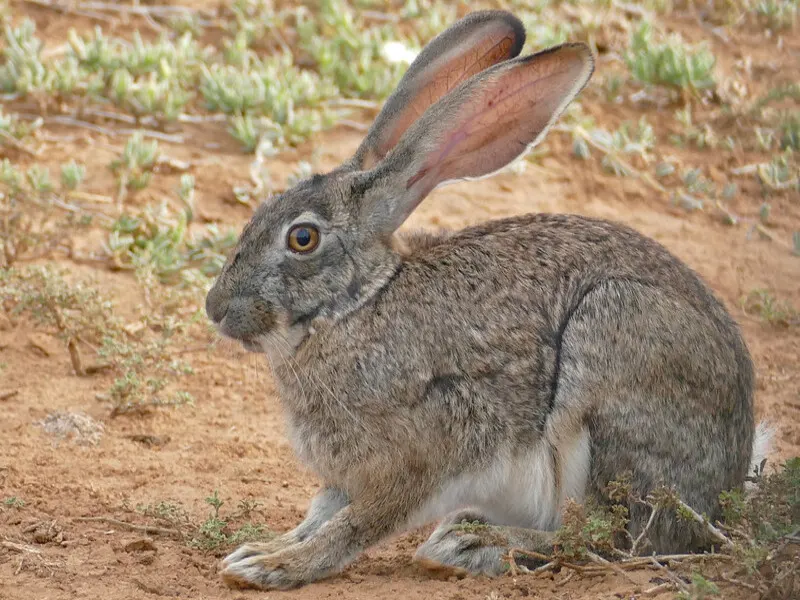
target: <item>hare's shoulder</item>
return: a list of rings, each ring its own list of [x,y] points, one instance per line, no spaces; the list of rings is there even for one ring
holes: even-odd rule
[[[407,313],[410,296],[426,311],[440,305],[445,309],[455,301],[469,305],[460,307],[474,314],[502,308],[497,304],[511,300],[533,311],[558,316],[561,311],[569,312],[588,290],[607,280],[628,280],[657,289],[682,302],[687,302],[698,310],[720,315],[723,311],[711,291],[697,273],[658,242],[621,223],[577,215],[540,213],[522,215],[488,221],[458,231],[434,233],[410,232],[402,237],[405,242],[401,268],[380,295],[382,301],[396,300],[401,307],[400,312]]]
[[[643,243],[648,245],[654,242],[627,226],[617,222],[574,214],[544,213],[528,213],[485,221],[458,230],[442,229],[433,230],[421,229],[402,230],[395,234],[396,245],[401,254],[419,256],[426,251],[436,248],[457,251],[460,246],[477,244],[487,244],[496,239],[501,241],[514,240],[524,242],[532,240],[551,241],[557,239],[561,245],[611,242],[633,244]]]
[[[646,256],[648,261],[671,263],[676,262],[661,245],[626,226],[616,222],[570,214],[531,213],[486,221],[458,230],[405,230],[394,235],[394,247],[408,267],[415,265],[425,270],[451,267],[466,262],[476,268],[481,262],[492,269],[505,266],[522,268],[520,275],[532,267],[542,276],[543,271],[572,271],[600,260],[601,254],[606,254],[606,264],[613,269],[607,262],[609,258],[628,267],[632,266],[632,258]]]
[[[453,234],[453,232],[445,229],[436,230],[415,229],[399,231],[395,234],[392,241],[394,249],[402,256],[407,258],[424,254],[428,250],[440,246],[448,240]]]

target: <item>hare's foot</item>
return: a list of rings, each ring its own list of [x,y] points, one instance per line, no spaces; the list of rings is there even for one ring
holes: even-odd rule
[[[244,544],[225,557],[222,562],[222,567],[225,568],[233,563],[241,561],[249,557],[257,555],[268,555],[276,553],[305,539],[295,529],[265,542],[255,542]]]
[[[278,554],[310,538],[350,502],[345,493],[336,488],[328,486],[321,489],[312,501],[305,519],[294,529],[269,541],[261,543],[250,543],[242,545],[224,559],[222,563],[222,576],[227,583],[238,586],[273,587],[283,587],[270,582],[278,576],[267,577],[265,581],[261,582],[258,575],[262,573],[265,559]]]
[[[263,545],[247,545],[233,553],[226,561],[222,574],[223,579],[229,586],[268,589],[287,589],[301,586],[324,578],[339,572],[366,548],[393,532],[409,520],[408,494],[388,494],[381,503],[370,498],[364,503],[350,504],[340,510],[309,537],[277,552],[269,554],[263,552]]]
[[[278,552],[269,552],[269,545],[253,544],[248,544],[242,546],[223,560],[222,580],[230,587],[269,589],[288,589],[302,585],[312,579],[307,580],[293,572],[293,557],[289,548]]]
[[[263,543],[257,542],[244,544],[240,546],[233,552],[229,554],[223,559],[222,564],[223,570],[235,563],[239,563],[251,557],[258,556],[266,556],[277,553],[295,543],[297,543],[297,540],[292,541],[291,537],[292,531],[272,540]]]
[[[467,574],[497,576],[506,571],[508,567],[508,554],[510,549],[516,549],[542,553],[552,552],[553,533],[529,529],[493,525],[483,516],[473,511],[459,511],[444,520],[427,540],[417,550],[413,561],[428,569],[435,571],[449,571],[457,575]],[[518,564],[528,565],[525,560],[517,560]]]

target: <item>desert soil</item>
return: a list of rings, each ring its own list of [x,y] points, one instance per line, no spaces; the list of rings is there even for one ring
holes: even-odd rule
[[[24,509],[0,508],[0,539],[35,545],[36,555],[0,546],[0,599],[132,598],[182,597],[215,599],[264,598],[404,598],[466,600],[493,598],[546,598],[583,599],[636,597],[636,585],[617,575],[570,578],[566,571],[551,577],[436,579],[411,564],[411,554],[426,532],[408,533],[368,551],[340,576],[292,592],[268,593],[227,589],[218,576],[218,560],[229,548],[209,552],[160,535],[127,530],[107,521],[84,521],[81,517],[105,517],[144,525],[150,522],[132,507],[165,502],[180,503],[194,522],[203,522],[210,510],[204,499],[214,489],[226,503],[223,511],[245,497],[260,502],[251,519],[275,531],[285,531],[300,520],[319,482],[296,459],[285,437],[281,407],[265,360],[226,344],[188,348],[196,373],[185,380],[196,404],[114,419],[95,394],[107,388],[114,376],[78,377],[73,373],[66,349],[55,343],[43,354],[43,333],[26,321],[0,321],[0,391],[18,392],[0,402],[0,496],[25,499]],[[729,226],[713,211],[686,212],[639,180],[608,175],[594,162],[579,162],[571,155],[569,138],[555,132],[548,141],[549,157],[520,173],[506,172],[486,181],[461,183],[436,191],[411,218],[406,227],[460,227],[487,219],[529,212],[571,212],[621,221],[658,240],[697,271],[708,281],[741,325],[758,370],[757,414],[778,426],[772,460],[800,455],[800,327],[780,327],[744,311],[740,300],[754,289],[768,289],[779,299],[800,300],[800,259],[779,243],[747,233],[747,225]],[[241,228],[251,210],[232,201],[232,188],[248,180],[251,158],[242,154],[219,125],[185,126],[182,132],[191,143],[162,145],[172,157],[191,162],[196,180],[199,218]],[[75,157],[94,174],[87,183],[89,190],[107,190],[114,184],[105,167],[120,150],[123,138],[50,124],[45,163],[56,165]],[[355,150],[362,133],[340,126],[267,165],[278,180],[314,151],[319,153],[319,171],[332,167]],[[36,424],[56,410],[83,411],[105,427],[97,445],[55,440]],[[124,310],[142,304],[143,298],[127,273],[62,261],[75,278],[90,277]],[[622,105],[602,111],[593,104],[590,89],[583,108],[610,129],[645,114],[663,136],[670,131],[656,107]],[[709,38],[723,65],[746,53],[776,71],[791,63],[763,49],[763,38],[743,35],[730,45]],[[44,39],[62,39],[68,26],[88,27],[92,23],[21,2],[13,7],[34,18]],[[786,241],[800,226],[800,201],[790,193],[774,198],[770,231]],[[761,201],[756,183],[744,186],[731,207],[742,217],[755,219]],[[682,150],[681,160],[719,174],[719,157],[712,151]],[[136,199],[143,204],[174,192],[176,178],[160,177]],[[653,586],[655,572],[633,572],[639,590]],[[684,28],[689,39],[703,38],[703,31],[688,21]],[[163,443],[147,446],[131,436],[154,436]],[[747,590],[729,589],[729,597],[747,598]],[[31,159],[15,155],[20,165]]]

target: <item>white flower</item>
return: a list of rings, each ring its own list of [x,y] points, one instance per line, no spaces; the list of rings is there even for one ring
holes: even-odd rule
[[[417,57],[417,51],[414,50],[408,47],[403,43],[398,41],[391,41],[384,44],[382,48],[382,55],[388,62],[393,63],[405,62],[405,63],[409,64]]]

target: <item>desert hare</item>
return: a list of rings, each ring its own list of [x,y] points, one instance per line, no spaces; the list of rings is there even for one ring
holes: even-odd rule
[[[734,321],[698,276],[659,244],[622,225],[578,216],[534,214],[492,221],[451,233],[403,233],[396,230],[433,189],[450,181],[483,177],[499,170],[534,146],[590,79],[595,63],[587,45],[572,43],[518,58],[526,35],[519,19],[503,11],[473,12],[431,41],[409,68],[352,158],[331,173],[311,177],[260,205],[207,298],[207,312],[221,333],[270,358],[296,452],[323,483],[300,526],[268,543],[244,545],[225,559],[223,577],[230,583],[270,589],[299,586],[340,571],[368,547],[389,536],[437,520],[441,524],[415,555],[421,563],[492,575],[500,572],[509,546],[547,551],[567,498],[601,497],[604,486],[622,473],[630,472],[633,490],[643,496],[656,486],[669,485],[695,510],[715,518],[719,492],[742,484],[754,456],[753,369],[748,350]],[[648,551],[687,551],[706,544],[701,532],[666,509],[651,523]],[[629,529],[635,537],[650,516],[646,507],[631,505]],[[463,519],[484,523],[487,527],[461,528]]]

